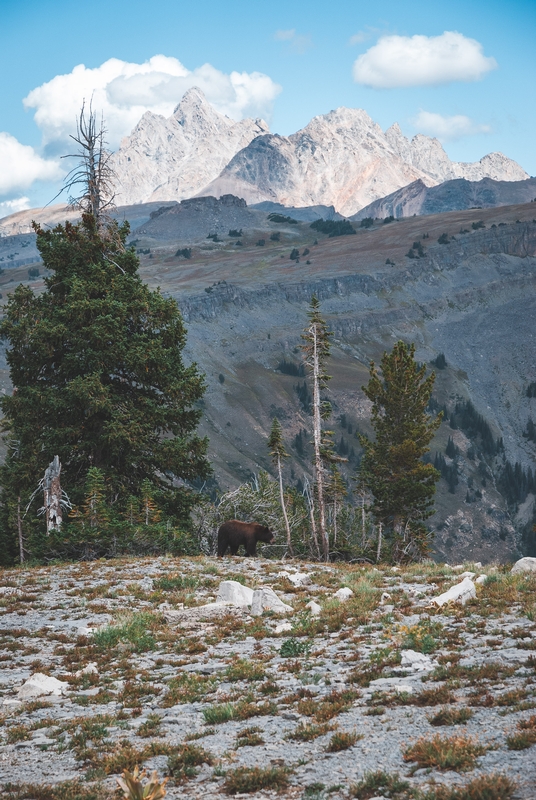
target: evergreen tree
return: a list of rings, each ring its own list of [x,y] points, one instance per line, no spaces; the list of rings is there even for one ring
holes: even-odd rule
[[[10,540],[17,535],[20,505],[24,509],[50,460],[57,454],[62,464],[63,484],[72,502],[80,506],[84,499],[84,488],[90,468],[99,469],[104,477],[107,502],[120,509],[130,495],[139,496],[145,478],[166,494],[167,512],[179,519],[187,518],[192,499],[189,490],[175,488],[178,482],[205,476],[210,469],[205,457],[207,442],[195,434],[201,412],[194,407],[204,393],[204,381],[195,364],[185,366],[182,356],[187,334],[176,302],[145,286],[138,275],[139,263],[133,249],[125,247],[129,224],[120,226],[84,212],[81,222],[45,230],[35,225],[38,247],[48,274],[45,291],[37,296],[29,288],[20,284],[10,296],[0,334],[8,344],[7,356],[14,392],[1,400],[9,453],[1,472],[4,537]]]
[[[425,413],[435,380],[435,374],[425,377],[426,366],[418,366],[414,358],[415,346],[398,341],[391,353],[384,353],[381,362],[381,377],[373,361],[370,366],[370,379],[363,391],[372,404],[372,424],[375,434],[374,442],[361,434],[360,439],[364,452],[359,474],[362,487],[373,494],[372,511],[377,522],[383,525],[384,534],[392,538],[393,556],[397,561],[420,557],[426,553],[428,535],[423,521],[433,513],[432,504],[439,473],[431,464],[424,463],[422,459],[435,432],[440,425],[442,414],[434,418]]]
[[[282,474],[281,460],[290,456],[285,449],[283,439],[281,425],[277,417],[274,417],[268,442],[268,446],[273,463],[277,467],[280,493],[280,501],[286,528],[287,540],[287,544],[290,554],[293,555],[291,536],[291,532],[288,518],[285,501]]]
[[[329,541],[326,523],[326,518],[324,490],[325,479],[323,457],[322,422],[328,419],[331,413],[331,406],[328,402],[321,400],[320,392],[326,389],[330,378],[326,371],[326,362],[330,352],[330,343],[329,338],[331,334],[324,319],[320,316],[320,303],[314,294],[311,299],[310,308],[308,313],[309,321],[305,333],[301,336],[305,343],[301,346],[305,356],[305,363],[311,376],[313,388],[313,400],[312,404],[313,418],[314,472],[316,496],[318,507],[318,520],[324,560],[329,561]]]

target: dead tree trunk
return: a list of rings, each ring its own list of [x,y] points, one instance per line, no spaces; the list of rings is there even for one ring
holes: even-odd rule
[[[43,482],[44,498],[44,506],[45,512],[47,536],[52,531],[59,531],[61,527],[62,519],[61,501],[62,497],[62,491],[60,483],[61,464],[57,454],[46,469]]]
[[[25,557],[24,542],[22,525],[21,510],[21,498],[19,494],[17,504],[17,524],[18,532],[19,550],[20,564],[24,563]]]

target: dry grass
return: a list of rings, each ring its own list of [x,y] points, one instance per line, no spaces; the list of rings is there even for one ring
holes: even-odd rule
[[[288,779],[290,771],[289,767],[271,767],[267,768],[255,767],[239,767],[226,773],[223,789],[229,795],[251,793],[266,789],[273,789],[280,790],[284,788],[288,785]]]
[[[438,733],[430,739],[422,737],[404,751],[403,757],[406,762],[415,762],[419,768],[436,768],[442,770],[466,771],[475,767],[477,758],[485,752],[487,748],[471,738],[462,736],[442,737]]]

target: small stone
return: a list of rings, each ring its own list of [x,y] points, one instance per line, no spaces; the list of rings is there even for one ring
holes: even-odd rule
[[[310,611],[311,615],[315,617],[320,615],[320,614],[322,610],[321,606],[316,602],[313,599],[306,604],[306,609],[307,607]]]
[[[460,584],[457,584],[445,592],[435,598],[432,599],[432,603],[440,607],[450,602],[455,602],[464,605],[468,600],[476,598],[476,591],[475,586],[471,579],[466,577]]]
[[[380,605],[385,605],[386,601],[392,599],[390,594],[388,592],[384,591],[381,596],[380,603]]]
[[[410,668],[414,671],[431,671],[436,666],[436,662],[433,662],[430,657],[424,654],[409,649],[407,650],[403,650],[401,654],[402,658],[401,663],[402,667]]]
[[[98,674],[98,670],[96,662],[90,662],[87,666],[75,672],[75,677],[79,677],[86,674]]]
[[[66,693],[69,688],[68,683],[42,673],[35,673],[21,686],[17,693],[17,697],[20,701],[45,695],[54,695],[59,696]]]
[[[253,594],[253,590],[236,581],[231,580],[221,581],[218,591],[216,602],[225,602],[240,606],[248,606],[252,604]]]
[[[137,583],[143,591],[150,592],[154,591],[154,582],[152,578],[146,576]]]
[[[282,601],[270,587],[265,587],[254,591],[251,603],[251,616],[259,616],[265,611],[270,610],[277,614],[279,613],[284,614],[293,613],[294,609]]]
[[[484,584],[487,578],[487,575],[483,574],[482,574],[478,576],[474,582],[479,585]]]
[[[333,596],[339,600],[339,601],[343,602],[347,601],[351,597],[352,597],[354,593],[351,589],[347,587],[343,587],[336,592]]]

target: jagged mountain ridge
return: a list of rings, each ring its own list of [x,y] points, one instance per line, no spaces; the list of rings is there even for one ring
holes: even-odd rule
[[[201,91],[195,87],[187,91],[171,116],[167,119],[151,112],[146,112],[129,136],[124,138],[119,149],[111,158],[111,166],[117,177],[117,203],[121,205],[188,198],[198,193],[200,189],[216,177],[231,158],[257,136],[268,132],[268,125],[261,119],[245,119],[237,122],[217,112],[208,102]]]
[[[518,164],[500,153],[491,153],[475,163],[451,162],[438,140],[419,134],[409,141],[396,123],[384,132],[363,109],[340,108],[312,119],[304,128],[288,137],[272,134],[263,120],[233,121],[215,111],[198,88],[187,91],[170,119],[147,112],[113,157],[112,164],[118,178],[118,203],[127,204],[160,200],[180,200],[193,196],[234,194],[245,199],[249,204],[269,201],[287,206],[333,205],[338,212],[348,217],[370,203],[418,180],[429,186],[455,178],[478,180],[488,177],[498,180],[522,180],[529,177]]]
[[[202,190],[204,194],[232,193],[244,197],[250,204],[268,200],[291,206],[333,205],[338,212],[346,216],[354,214],[369,203],[419,179],[428,187],[457,176],[475,180],[487,177],[504,180],[522,180],[528,177],[519,165],[499,153],[489,154],[476,163],[451,162],[438,140],[420,134],[410,141],[403,136],[397,124],[385,132],[361,109],[340,108],[325,115],[316,117],[303,129],[288,137],[269,134],[256,138],[232,159],[218,178]]]
[[[531,202],[536,196],[536,178],[519,181],[499,181],[487,178],[475,182],[460,178],[442,183],[433,187],[428,187],[423,181],[419,180],[369,204],[350,218],[355,221],[368,217],[383,219],[389,216],[393,216],[398,219],[415,215],[427,215],[473,208],[489,208]]]

